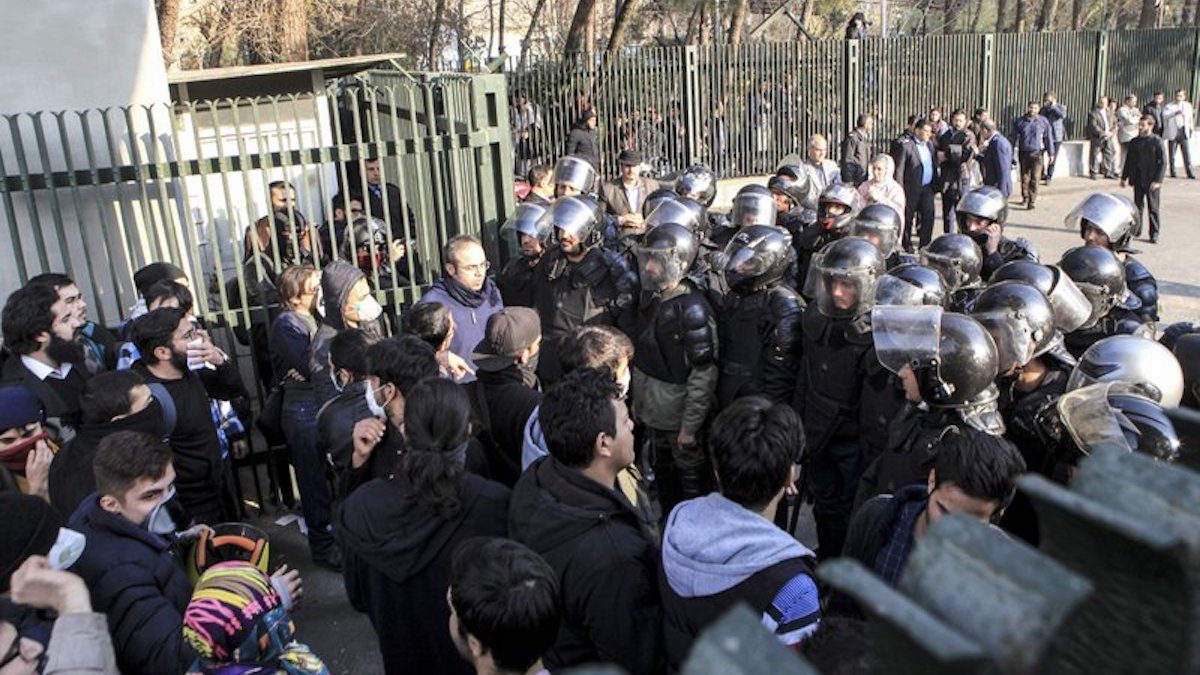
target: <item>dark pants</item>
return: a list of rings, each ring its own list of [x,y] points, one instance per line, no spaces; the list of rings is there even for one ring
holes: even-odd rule
[[[1053,155],[1049,155],[1049,161],[1047,162],[1042,170],[1042,180],[1049,183],[1052,178],[1054,172],[1054,168],[1057,160],[1057,153]],[[1060,146],[1063,140],[1059,139],[1056,139],[1055,142],[1056,148]]]
[[[1152,240],[1157,240],[1159,235],[1161,225],[1159,215],[1160,190],[1156,189],[1143,188],[1134,184],[1134,198],[1138,211],[1138,227],[1140,231],[1144,209],[1149,211],[1149,235]]]
[[[1168,167],[1171,177],[1176,177],[1175,160],[1177,148],[1182,151],[1183,162],[1186,173],[1189,178],[1195,178],[1190,157],[1190,150],[1187,138],[1184,139],[1168,141],[1169,154],[1168,157]]]
[[[864,467],[864,448],[858,441],[853,439],[842,439],[833,441],[814,453],[810,467],[814,504],[813,510],[817,534],[820,560],[828,560],[841,554],[847,531],[857,489]]]
[[[311,398],[298,396],[293,400],[285,400],[282,420],[290,459],[295,471],[301,500],[302,512],[308,531],[309,548],[314,557],[327,555],[334,543],[331,524],[332,496],[326,472],[327,462],[320,452],[316,422],[318,406]]]
[[[955,180],[954,187],[946,186],[941,194],[942,200],[944,233],[954,233],[958,231],[956,220],[956,206],[961,196],[957,187],[957,180]]]
[[[1091,176],[1102,175],[1106,177],[1116,174],[1114,141],[1111,137],[1106,139],[1092,139],[1090,146],[1090,163],[1089,172]]]
[[[1020,177],[1022,199],[1032,206],[1036,202],[1038,183],[1041,174],[1043,153],[1041,151],[1035,152],[1020,151],[1019,155]]]
[[[904,250],[909,252],[913,251],[911,240],[913,229],[917,230],[919,241],[919,247],[925,247],[931,241],[935,214],[934,194],[931,186],[924,186],[916,191],[911,191],[906,194],[905,221],[902,243]]]
[[[661,513],[663,523],[678,502],[707,494],[709,486],[707,478],[711,473],[704,448],[699,441],[690,447],[680,446],[678,442],[678,430],[671,431],[654,429],[647,427],[645,431],[653,449],[653,467]]]

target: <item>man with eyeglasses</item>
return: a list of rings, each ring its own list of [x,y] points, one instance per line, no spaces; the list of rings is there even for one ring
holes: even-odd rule
[[[197,326],[184,309],[159,308],[136,320],[132,329],[132,339],[142,358],[131,367],[148,385],[161,384],[170,398],[176,413],[175,425],[169,437],[178,476],[176,483],[181,504],[195,521],[208,524],[237,519],[235,513],[225,513],[231,505],[224,492],[227,488],[227,465],[222,455],[220,442],[209,404],[209,398],[232,400],[243,394],[239,372],[232,359],[214,345],[205,331]]]
[[[460,235],[449,239],[443,251],[443,276],[431,286],[418,304],[437,302],[447,307],[453,315],[455,328],[449,351],[465,361],[470,371],[459,379],[460,384],[474,381],[473,350],[485,337],[488,319],[505,307],[501,295],[494,281],[488,277],[489,264],[479,238],[467,235]]]
[[[319,237],[322,249],[322,259],[326,262],[332,258],[335,251],[340,251],[348,225],[361,217],[365,214],[362,201],[356,196],[348,196],[340,193],[333,198],[333,215],[331,220],[323,224],[319,230]]]

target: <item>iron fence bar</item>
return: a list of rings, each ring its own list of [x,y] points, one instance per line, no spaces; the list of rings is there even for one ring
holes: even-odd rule
[[[9,224],[9,232],[11,241],[14,248],[14,258],[17,269],[18,279],[23,285],[29,277],[20,230],[20,225],[17,220],[16,210],[13,204],[12,192],[5,186],[0,186],[0,194],[3,198],[3,207],[6,220]],[[4,159],[4,153],[0,153],[0,174],[7,175],[7,169]],[[18,146],[21,141],[19,136],[11,136],[14,146]],[[27,192],[24,196],[28,199],[32,197]]]
[[[105,324],[104,303],[99,299],[103,290],[97,283],[87,231],[83,228],[81,220],[83,209],[77,184],[72,184],[70,192],[76,216],[79,223],[79,232],[89,284],[94,289],[98,300],[93,304],[96,314],[96,318],[101,325]],[[63,142],[62,146],[64,162],[69,172],[74,175],[73,167],[74,163],[69,143],[65,142],[68,137],[65,122],[66,110],[53,113],[59,137]],[[70,256],[68,256],[68,270],[70,270]],[[74,278],[73,271],[68,273]]]
[[[30,189],[28,164],[26,159],[23,139],[20,130],[19,115],[5,115],[9,125],[11,135],[14,142],[14,152],[21,183],[24,188],[26,196],[26,205],[33,233],[40,266],[42,270],[48,270],[49,266],[44,234],[37,208],[35,193]]]

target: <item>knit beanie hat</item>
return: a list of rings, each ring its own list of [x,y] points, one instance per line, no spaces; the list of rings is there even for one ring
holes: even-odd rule
[[[29,388],[22,386],[6,386],[0,388],[0,432],[10,429],[26,426],[31,423],[43,420],[43,407],[36,394]]]
[[[29,495],[9,492],[0,494],[0,593],[7,592],[11,576],[29,556],[48,554],[58,538],[60,528],[64,527],[64,522],[57,512],[43,499]]]

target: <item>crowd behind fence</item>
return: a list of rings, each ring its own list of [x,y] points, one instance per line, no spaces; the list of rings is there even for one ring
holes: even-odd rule
[[[879,152],[904,128],[908,117],[938,105],[942,110],[987,108],[1002,126],[1024,112],[1026,102],[1054,89],[1068,111],[1066,130],[1069,140],[1083,139],[1086,115],[1102,94],[1121,97],[1131,92],[1146,100],[1156,90],[1197,89],[1200,29],[1178,28],[1130,31],[980,34],[743,44],[737,51],[726,45],[641,48],[607,56],[582,55],[557,61],[547,60],[507,73],[517,170],[561,156],[570,128],[588,108],[597,111],[603,175],[615,175],[618,152],[632,147],[642,151],[655,174],[666,175],[699,161],[710,165],[725,178],[768,173],[783,155],[803,152],[808,135],[821,132],[835,149],[861,113],[873,113],[877,119],[875,138]]]

